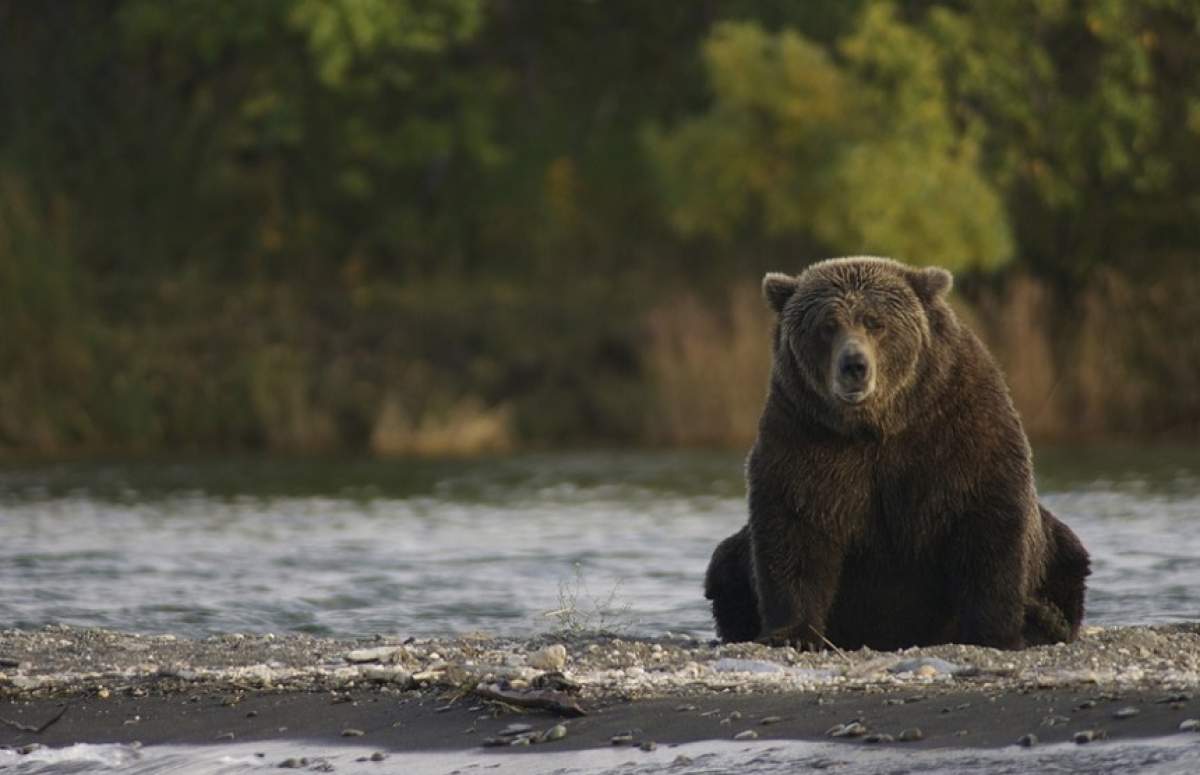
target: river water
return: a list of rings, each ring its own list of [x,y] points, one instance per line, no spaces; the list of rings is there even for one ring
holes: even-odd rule
[[[213,461],[10,465],[0,469],[0,627],[34,627],[52,622],[194,636],[234,632],[439,635],[477,631],[517,636],[573,627],[613,629],[632,636],[676,632],[711,638],[712,628],[700,585],[711,548],[746,519],[740,455],[715,453],[606,453],[588,452],[470,461]],[[1096,625],[1194,621],[1200,613],[1200,449],[1093,448],[1038,450],[1039,489],[1045,502],[1077,531],[1093,555],[1087,619]],[[406,772],[707,773],[736,771],[761,775],[815,769],[843,773],[920,772],[924,775],[1003,772],[1190,773],[1200,771],[1200,742],[1177,736],[1158,740],[984,751],[878,752],[819,743],[758,744],[697,743],[631,761],[612,751],[483,758],[477,751],[399,755],[391,763]],[[22,773],[110,772],[239,773],[270,770],[296,747],[294,743],[184,747],[75,746],[23,756],[0,749],[0,770]],[[342,772],[380,772],[380,764],[357,764],[364,751],[337,745],[307,755]]]
[[[0,470],[0,626],[31,627],[53,622],[190,636],[234,632],[445,635],[477,630],[506,635],[530,634],[560,627],[606,627],[631,635],[672,632],[711,637],[711,622],[700,587],[711,548],[746,519],[740,455],[720,453],[577,453],[522,456],[480,461],[279,461],[245,460],[8,466]],[[1093,555],[1087,618],[1102,625],[1195,620],[1200,606],[1200,449],[1040,449],[1036,458],[1042,499],[1077,531]]]

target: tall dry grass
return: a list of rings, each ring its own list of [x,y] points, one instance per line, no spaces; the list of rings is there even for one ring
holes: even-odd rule
[[[1162,272],[1154,278],[1134,280],[1111,271],[1101,273],[1065,300],[1036,278],[1018,274],[1003,284],[954,301],[960,317],[982,337],[1000,364],[1029,435],[1036,440],[1070,440],[1148,436],[1195,440],[1200,438],[1200,303],[1200,272]],[[655,443],[742,446],[753,440],[770,364],[770,316],[755,287],[735,287],[724,304],[705,304],[691,296],[680,296],[655,309],[649,317],[649,337],[644,357],[654,403],[650,432]]]
[[[772,320],[757,287],[746,286],[734,287],[725,304],[715,309],[692,295],[680,296],[652,311],[648,319],[649,341],[644,356],[655,407],[650,419],[650,434],[654,442],[681,445],[746,445],[753,439],[765,396],[771,360],[769,340]]]
[[[1004,373],[1014,402],[1022,418],[1027,433],[1034,438],[1054,438],[1062,435],[1070,425],[1064,411],[1067,391],[1062,383],[1069,370],[1060,368],[1061,361],[1056,357],[1052,329],[1053,300],[1043,285],[1027,275],[1017,275],[1002,290],[984,294],[973,306],[955,297],[958,315],[985,341]]]

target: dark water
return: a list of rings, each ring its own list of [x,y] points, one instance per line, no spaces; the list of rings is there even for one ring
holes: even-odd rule
[[[34,626],[52,622],[193,635],[230,631],[440,635],[477,629],[499,634],[532,633],[563,626],[609,626],[635,634],[669,631],[708,636],[712,629],[700,589],[706,561],[715,543],[745,520],[740,455],[671,453],[581,453],[456,462],[246,461],[8,466],[0,470],[0,626]],[[1095,557],[1088,618],[1094,624],[1167,622],[1195,618],[1200,610],[1200,449],[1107,449],[1038,451],[1039,486],[1045,501],[1079,533]]]

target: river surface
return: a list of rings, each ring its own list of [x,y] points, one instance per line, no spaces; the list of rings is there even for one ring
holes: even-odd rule
[[[445,635],[479,630],[500,635],[532,634],[563,627],[609,628],[631,635],[671,632],[711,637],[711,621],[701,590],[704,568],[715,544],[745,521],[741,455],[722,453],[590,453],[532,455],[477,461],[312,461],[249,460],[13,465],[0,466],[0,626],[33,627],[53,622],[195,636],[233,632]],[[1087,616],[1093,625],[1194,621],[1200,609],[1200,448],[1039,449],[1036,460],[1041,498],[1082,537],[1094,557]]]

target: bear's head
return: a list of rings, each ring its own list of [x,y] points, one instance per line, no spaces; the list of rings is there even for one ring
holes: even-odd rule
[[[817,414],[835,428],[874,427],[883,430],[896,428],[904,401],[938,367],[941,354],[933,343],[957,325],[944,297],[953,284],[950,272],[936,268],[917,269],[888,259],[869,257],[828,259],[814,264],[797,276],[769,272],[763,280],[764,295],[778,316],[776,339],[776,369],[788,391],[816,396],[820,406]]]

